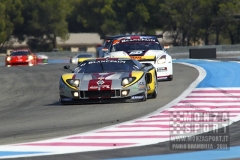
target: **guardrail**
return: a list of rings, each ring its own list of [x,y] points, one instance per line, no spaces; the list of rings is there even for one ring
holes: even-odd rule
[[[189,58],[189,51],[190,49],[211,48],[216,48],[217,59],[218,58],[225,58],[223,57],[232,58],[236,58],[240,57],[240,44],[235,44],[237,45],[214,45],[196,46],[176,46],[168,48],[167,51],[174,59],[181,58]]]
[[[189,49],[204,48],[216,48],[217,56],[218,57],[232,57],[237,58],[235,57],[240,57],[240,44],[237,44],[233,45],[214,45],[196,46],[176,46],[168,48],[167,51],[173,58],[189,58]],[[48,56],[49,56],[50,59],[59,58],[64,58],[64,59],[72,57],[78,53],[82,53],[81,52],[74,52],[67,51],[64,51],[60,52],[37,52],[40,54],[44,54]],[[91,53],[95,56],[96,56],[96,53]],[[0,54],[3,56],[5,56],[5,54]]]
[[[216,48],[216,51],[219,52],[235,51],[239,51],[240,53],[240,44],[235,44],[237,45],[213,45],[197,46],[179,46],[169,47],[171,48],[167,49],[168,53],[172,54],[177,53],[184,53],[189,52],[189,49],[204,48]]]
[[[94,57],[96,57],[96,53],[88,52],[73,52],[67,51],[63,51],[61,52],[36,52],[36,54],[43,54],[49,57],[49,59],[70,59],[70,58],[75,56],[76,54],[83,53],[89,53],[93,54]]]

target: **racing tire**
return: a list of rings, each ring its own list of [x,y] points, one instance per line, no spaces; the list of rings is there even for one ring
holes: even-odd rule
[[[60,104],[62,105],[66,105],[67,103],[60,100],[62,99],[59,99],[59,100]]]
[[[61,100],[61,99],[60,97],[59,101],[61,105],[67,105],[68,103]]]
[[[168,76],[167,80],[170,81],[174,80],[173,79],[173,75],[169,75],[171,76]]]
[[[155,99],[157,97],[158,91],[158,81],[156,76],[155,78],[155,87],[154,91],[151,96],[151,98]]]
[[[62,100],[63,96],[60,95],[59,101],[61,105],[65,105],[69,104],[69,102],[63,101]]]

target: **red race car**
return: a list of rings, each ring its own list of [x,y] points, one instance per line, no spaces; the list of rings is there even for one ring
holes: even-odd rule
[[[27,65],[31,66],[36,64],[37,62],[37,55],[36,55],[29,50],[15,50],[11,52],[11,54],[6,56],[5,61],[6,66],[17,65]]]

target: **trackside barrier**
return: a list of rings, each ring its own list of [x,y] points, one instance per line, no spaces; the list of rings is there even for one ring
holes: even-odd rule
[[[189,58],[196,59],[216,59],[217,55],[216,57],[216,48],[203,48],[199,49],[189,49]]]

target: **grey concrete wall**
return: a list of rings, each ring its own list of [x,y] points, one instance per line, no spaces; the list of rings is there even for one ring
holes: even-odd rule
[[[177,46],[171,47],[168,49],[167,49],[169,53],[180,53],[189,52],[189,49],[194,48],[216,48],[217,53],[218,52],[231,51],[239,51],[240,53],[240,44],[235,44],[237,45],[214,45],[198,46]]]
[[[198,46],[179,46],[171,47],[166,51],[174,58],[189,58],[189,49],[204,48],[216,48],[217,56],[217,58],[227,57],[231,58],[235,58],[240,57],[240,44],[235,44],[237,45],[216,45]]]
[[[170,47],[167,51],[174,59],[183,58],[189,58],[189,49],[194,48],[216,48],[217,56],[217,58],[227,57],[230,58],[236,58],[240,57],[240,44],[236,44],[238,45],[216,45],[198,46],[178,46]],[[40,52],[40,54],[44,54],[48,56],[50,60],[51,59],[70,59],[70,57],[72,57],[79,52]],[[6,54],[0,54],[0,58],[1,60],[4,59],[5,55]],[[91,53],[95,56],[95,52]]]

